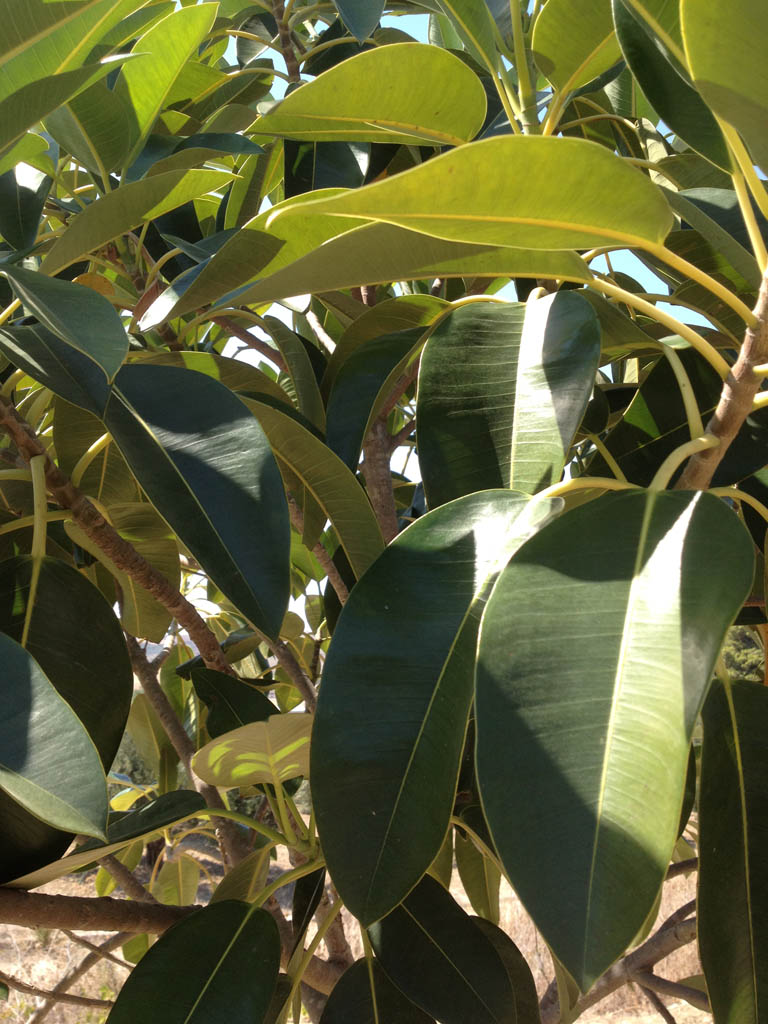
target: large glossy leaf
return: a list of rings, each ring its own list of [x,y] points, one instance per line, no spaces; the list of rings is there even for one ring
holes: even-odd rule
[[[760,0],[735,0],[725,8],[718,5],[713,9],[702,0],[681,0],[681,23],[686,55],[695,84],[710,107],[717,115],[737,129],[748,145],[754,158],[764,169],[768,168],[768,73],[764,58],[768,42],[768,29]]]
[[[437,0],[437,6],[450,20],[452,26],[466,48],[480,64],[485,64],[493,75],[497,70],[500,60],[496,44],[496,30],[494,20],[485,0]]]
[[[199,45],[212,27],[218,8],[214,3],[204,3],[175,10],[153,26],[136,41],[134,51],[139,57],[124,66],[114,86],[115,93],[122,99],[129,116],[130,134],[130,148],[125,163],[130,163],[140,150],[164,104],[167,96],[189,57],[196,52]]]
[[[660,888],[676,839],[692,730],[705,696],[721,641],[751,587],[753,564],[752,541],[730,509],[709,494],[633,491],[600,498],[564,514],[525,545],[501,574],[486,609],[480,636],[476,695],[478,780],[492,837],[512,883],[548,943],[583,991],[619,956],[643,924]],[[559,641],[552,643],[552,626],[556,621]]]
[[[30,326],[0,326],[0,350],[14,365],[23,370],[31,377],[65,400],[97,416],[103,413],[109,394],[109,385],[103,371],[94,360],[75,349],[41,324]]]
[[[2,696],[4,712],[0,729],[0,788],[26,810],[50,826],[100,838],[106,829],[107,801],[106,782],[98,751],[81,722],[30,654],[10,637],[0,633],[0,649],[4,666]]]
[[[196,693],[208,708],[206,727],[209,735],[213,738],[251,722],[262,721],[270,716],[279,714],[279,710],[266,695],[250,685],[247,680],[236,678],[220,672],[202,667],[192,669],[192,679]]]
[[[119,625],[111,608],[98,591],[79,572],[59,561],[48,557],[42,562],[29,628],[27,650],[86,729],[99,754],[104,770],[110,768],[123,733],[133,689],[132,671]],[[0,802],[3,838],[0,854],[0,876],[5,880],[35,869],[62,855],[70,843],[72,834],[49,827],[3,796]],[[0,564],[0,630],[18,642],[22,636],[29,598],[32,558],[19,556]]]
[[[39,171],[33,176],[29,175],[30,167],[17,167],[0,174],[0,236],[14,248],[18,250],[26,250],[33,246],[37,236],[42,213],[53,178]],[[25,138],[40,138],[28,134]]]
[[[385,1021],[391,1021],[400,1024],[434,1024],[434,1019],[409,1000],[390,980],[378,962],[374,959],[369,967],[367,960],[358,960],[347,970],[335,985],[321,1016],[320,1024],[348,1024],[353,1021],[357,1024],[378,1024]]]
[[[194,816],[205,807],[205,801],[198,793],[188,790],[179,790],[159,797],[140,809],[112,815],[107,830],[107,844],[90,839],[70,855],[55,861],[37,870],[16,878],[7,884],[13,887],[29,889],[38,887],[90,864],[102,857],[125,848],[137,839],[145,839],[169,826]]]
[[[508,974],[514,994],[517,1024],[540,1024],[541,1020],[536,986],[531,970],[521,952],[507,934],[491,922],[481,917],[473,919],[475,924],[491,942],[501,959]]]
[[[240,400],[225,387],[206,375],[170,366],[128,365],[118,375],[104,415],[105,423],[151,501],[225,595],[267,636],[277,635],[287,605],[289,580],[289,520],[283,485],[266,436]]]
[[[332,0],[342,20],[351,33],[361,42],[373,33],[381,17],[385,5],[384,0]]]
[[[267,402],[253,399],[244,399],[265,432],[277,457],[301,482],[331,521],[356,576],[360,577],[385,546],[378,523],[365,493],[353,474],[336,455],[314,434],[286,412]]]
[[[461,145],[474,137],[482,126],[486,110],[485,92],[477,76],[464,62],[446,50],[422,44],[402,43],[367,50],[326,71],[313,81],[292,92],[251,126],[250,133],[314,141],[342,140],[412,144],[417,141],[439,145]]]
[[[312,786],[319,831],[329,871],[347,907],[366,924],[376,920],[395,906],[431,865],[444,839],[453,803],[472,690],[472,678],[478,611],[487,583],[525,539],[555,510],[551,501],[531,504],[526,496],[502,490],[479,493],[455,501],[417,520],[386,549],[351,593],[338,622],[326,660],[312,743]]]
[[[107,380],[111,381],[124,360],[128,350],[128,338],[119,316],[110,302],[96,291],[73,282],[51,278],[46,275],[6,264],[1,271],[9,281],[17,297],[23,302],[25,309],[70,346],[85,355],[101,368]]]
[[[245,290],[238,301],[249,302],[269,301],[293,294],[315,293],[361,285],[422,278],[476,276],[514,276],[581,281],[588,280],[591,275],[587,266],[574,252],[555,252],[480,245],[437,238],[391,224],[374,223],[359,227],[302,254],[293,262],[264,277]]]
[[[532,51],[538,67],[554,86],[563,93],[576,89],[590,82],[617,62],[620,56],[620,49],[615,35],[610,0],[549,0],[536,19],[532,40]]]
[[[660,22],[657,0],[651,4],[637,0],[612,0],[617,34],[627,64],[653,107],[664,122],[690,146],[720,167],[729,169],[730,161],[721,131],[712,112],[674,59],[676,48],[665,27],[664,19]],[[667,19],[676,17],[677,5],[666,4],[664,14]]]
[[[700,952],[715,1021],[720,1024],[760,1024],[768,1011],[768,978],[764,969],[768,958],[768,883],[762,862],[768,836],[768,748],[765,741],[768,724],[768,689],[758,684],[737,683],[727,689],[716,683],[703,709],[704,739],[702,758],[700,809],[700,866],[698,900]]]
[[[516,1024],[515,999],[508,975],[494,945],[437,881],[427,875],[393,912],[369,929],[371,943],[386,973],[413,1002],[445,1024]]]
[[[103,180],[107,173],[120,166],[126,157],[130,140],[131,121],[123,100],[103,82],[98,82],[78,95],[68,104],[54,111],[46,120],[46,128],[60,144],[69,153],[88,170],[99,175]]]
[[[660,190],[646,177],[601,146],[578,139],[526,136],[489,138],[468,146],[463,146],[394,177],[327,199],[312,199],[274,211],[267,223],[280,234],[282,219],[323,213],[340,219],[339,233],[351,217],[387,222],[449,240],[537,249],[566,250],[621,242],[629,245],[660,244],[672,226],[672,214]]]
[[[576,292],[565,291],[523,304],[474,304],[458,308],[442,321],[427,342],[420,363],[417,411],[417,433],[420,467],[430,508],[472,491],[505,486],[531,494],[559,480],[574,435],[582,419],[592,391],[600,355],[600,327],[590,304]]]
[[[276,924],[267,912],[236,901],[222,901],[197,912],[170,928],[144,956],[130,975],[107,1019],[110,1024],[132,1024],[139,1019],[148,1024],[252,1024],[263,1021],[277,981],[280,957],[280,943]]]
[[[277,787],[287,780],[309,775],[309,742],[313,716],[309,713],[274,714],[264,721],[252,722],[217,737],[198,751],[193,758],[193,769],[199,777],[213,785],[227,788],[267,783]]]
[[[86,253],[93,251],[120,234],[131,230],[144,221],[151,220],[211,191],[224,186],[232,177],[231,173],[218,170],[179,170],[162,173],[121,187],[95,201],[73,219],[62,236],[55,241],[40,267],[43,273],[53,275]]]

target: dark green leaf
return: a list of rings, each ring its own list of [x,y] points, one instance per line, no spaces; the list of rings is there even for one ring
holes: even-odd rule
[[[663,879],[676,840],[692,730],[708,687],[720,642],[750,589],[753,570],[753,543],[737,518],[721,501],[706,493],[633,491],[600,498],[566,513],[523,546],[500,576],[483,617],[477,674],[477,768],[483,803],[495,844],[512,883],[548,943],[583,991],[620,955],[643,924]],[[552,623],[557,621],[560,642],[552,643]]]
[[[716,1024],[760,1024],[768,1010],[768,978],[764,969],[768,958],[768,881],[762,860],[768,841],[768,747],[765,740],[768,727],[768,688],[748,682],[726,687],[716,683],[704,707],[704,741],[702,755],[700,811],[700,866],[698,900],[700,952],[710,1000]]]
[[[173,926],[144,956],[130,975],[107,1019],[110,1024],[134,1024],[139,1018],[146,1024],[252,1024],[263,1021],[275,987],[279,970],[280,944],[276,923],[267,912],[236,901],[223,901],[200,910]]]
[[[466,837],[457,829],[455,839],[455,853],[457,866],[462,884],[474,911],[481,917],[498,925],[499,919],[499,894],[501,874],[497,866],[479,851],[470,837]]]
[[[361,42],[372,34],[382,15],[385,4],[384,0],[332,0],[343,22],[353,35]]]
[[[389,979],[379,963],[374,959],[369,967],[367,960],[359,960],[348,968],[334,987],[320,1019],[320,1024],[372,1024],[384,1024],[388,1022],[399,1024],[434,1024],[434,1020],[417,1006],[410,1002]],[[372,996],[372,989],[375,994],[375,1009]]]
[[[326,871],[324,867],[297,880],[294,888],[291,917],[294,941],[294,950],[304,938],[306,931],[310,924],[313,916],[319,905],[325,890]]]
[[[493,944],[439,883],[427,875],[391,914],[369,928],[371,943],[387,975],[413,1002],[445,1024],[516,1024],[515,1000],[509,977]]]
[[[491,942],[501,959],[508,974],[514,994],[517,1020],[517,1024],[540,1024],[539,1002],[535,983],[531,970],[521,952],[507,934],[494,924],[482,917],[474,918],[475,924]]]
[[[582,419],[593,388],[600,355],[600,328],[594,311],[582,296],[569,290],[526,303],[477,304],[461,307],[444,319],[427,341],[420,364],[417,411],[417,436],[420,466],[430,508],[472,491],[505,486],[530,494],[559,481],[574,434]]]
[[[247,723],[258,721],[263,721],[271,715],[279,714],[279,708],[262,693],[248,684],[247,680],[235,678],[220,672],[203,667],[192,669],[192,679],[196,692],[209,710],[206,726],[209,736],[213,738]]]
[[[442,844],[451,814],[472,691],[472,677],[479,609],[488,580],[505,564],[513,552],[556,508],[549,502],[531,504],[526,496],[501,490],[467,496],[422,517],[397,537],[354,588],[338,622],[326,660],[313,735],[311,775],[318,827],[330,875],[351,912],[367,925],[392,909],[431,865]]]
[[[118,376],[104,416],[105,423],[151,501],[225,595],[267,636],[277,636],[288,602],[290,529],[283,485],[267,439],[255,419],[233,393],[209,376],[169,366],[127,365]]]
[[[52,183],[52,178],[39,172],[34,176],[35,188],[22,183],[16,168],[0,175],[0,234],[14,249],[23,250],[31,248],[35,242],[45,201]]]

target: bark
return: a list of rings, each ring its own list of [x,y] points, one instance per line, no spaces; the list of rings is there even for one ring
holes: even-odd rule
[[[0,923],[31,927],[51,928],[74,931],[108,931],[138,933],[160,933],[200,907],[196,906],[170,906],[104,897],[76,897],[46,894],[0,887]]]
[[[398,534],[398,523],[390,468],[391,450],[390,437],[384,419],[379,418],[375,421],[363,447],[364,461],[361,469],[365,480],[367,492],[382,533],[385,543],[389,544]]]

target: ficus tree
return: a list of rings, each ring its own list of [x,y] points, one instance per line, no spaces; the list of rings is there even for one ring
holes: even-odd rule
[[[0,827],[0,921],[52,928],[105,930],[134,966],[114,1004],[70,993],[71,975],[45,993],[3,976],[2,985],[44,997],[36,1021],[58,1000],[107,1011],[109,1022],[265,1024],[309,1017],[324,1024],[564,1024],[630,980],[642,986],[666,1021],[665,997],[684,997],[726,1024],[768,1020],[768,688],[730,676],[718,652],[732,623],[765,628],[764,548],[768,510],[768,233],[768,22],[758,0],[320,0],[0,0],[0,499]],[[552,985],[537,995],[529,964],[498,923],[502,875],[518,895],[552,954]],[[199,865],[184,846],[198,832],[217,845],[222,866],[207,906],[198,905]],[[659,927],[654,922],[666,879],[695,873],[699,896]],[[654,973],[670,951],[697,942],[704,974],[684,982]],[[38,885],[97,865],[93,897],[42,896]],[[143,755],[150,782],[111,771],[125,730]],[[148,884],[135,871],[149,842],[155,855]],[[473,915],[450,894],[463,884]]]

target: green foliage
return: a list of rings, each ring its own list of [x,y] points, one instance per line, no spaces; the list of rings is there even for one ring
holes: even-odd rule
[[[144,922],[123,950],[134,966],[108,1021],[285,1023],[305,1011],[322,1024],[567,1024],[627,975],[609,969],[639,942],[633,963],[652,973],[654,952],[695,940],[692,918],[652,930],[661,890],[692,839],[699,862],[697,925],[705,993],[667,979],[668,991],[712,1010],[716,1024],[758,1024],[767,1014],[768,896],[761,867],[766,841],[765,543],[768,502],[764,377],[768,376],[768,252],[766,21],[757,0],[531,0],[260,1],[0,0],[0,641],[4,714],[0,723],[0,884],[30,889],[106,860],[95,875],[98,896],[143,884],[176,922],[155,941]],[[498,925],[509,881],[552,954],[558,999],[538,1000],[527,957]],[[355,962],[338,917],[343,906],[359,922],[365,955]],[[421,15],[419,40],[391,18]],[[179,920],[174,906],[207,904]],[[112,913],[140,912],[137,898]]]

